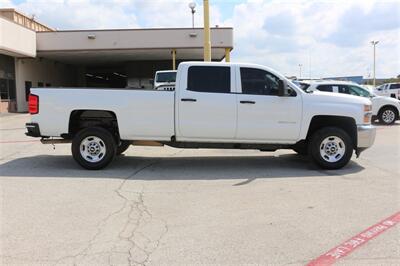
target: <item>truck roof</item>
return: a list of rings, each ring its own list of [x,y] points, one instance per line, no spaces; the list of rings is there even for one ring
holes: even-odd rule
[[[180,63],[178,69],[182,66],[193,66],[191,65],[200,66],[231,66],[250,67],[262,69],[263,69],[279,77],[279,78],[286,79],[282,74],[274,69],[271,68],[266,66],[252,63],[248,63],[230,62],[214,62],[194,61],[187,61],[189,62],[184,62]]]

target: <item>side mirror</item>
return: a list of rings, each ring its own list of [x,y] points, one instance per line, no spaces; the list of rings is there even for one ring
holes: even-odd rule
[[[286,96],[286,82],[283,80],[279,80],[278,87],[278,96],[281,97]]]
[[[154,79],[150,79],[149,82],[150,84],[154,86]]]

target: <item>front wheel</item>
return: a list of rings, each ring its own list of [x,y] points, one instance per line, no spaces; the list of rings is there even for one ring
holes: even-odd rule
[[[73,157],[78,164],[87,169],[92,170],[96,170],[101,169],[107,166],[114,158],[116,154],[116,146],[115,141],[111,133],[104,128],[96,127],[92,127],[81,130],[73,139],[71,148]]]
[[[325,169],[339,169],[343,167],[348,163],[351,158],[353,151],[353,144],[351,139],[349,135],[343,130],[339,128],[333,127],[327,127],[319,130],[314,133],[311,138],[309,146],[309,153],[314,162],[321,167]]]
[[[394,123],[397,117],[396,111],[391,107],[384,107],[379,113],[379,120],[382,124],[389,125]]]

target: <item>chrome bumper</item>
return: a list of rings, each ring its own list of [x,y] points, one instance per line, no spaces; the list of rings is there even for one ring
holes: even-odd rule
[[[357,126],[357,137],[358,135],[357,142],[357,149],[361,149],[362,150],[366,149],[372,146],[375,140],[376,133],[376,129],[374,126],[370,125],[359,125],[361,126]]]

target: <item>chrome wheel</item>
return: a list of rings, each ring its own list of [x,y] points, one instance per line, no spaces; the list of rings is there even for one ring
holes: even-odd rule
[[[328,162],[333,163],[338,162],[344,155],[346,151],[346,147],[343,140],[340,138],[336,136],[329,136],[324,139],[321,143],[320,148],[320,154],[323,159]]]
[[[382,114],[382,120],[387,124],[391,124],[395,119],[395,114],[393,110],[389,109],[385,110]]]
[[[106,153],[106,146],[103,140],[98,137],[94,136],[88,136],[81,141],[80,146],[80,153],[83,159],[91,163],[96,163],[102,160],[104,157]]]

